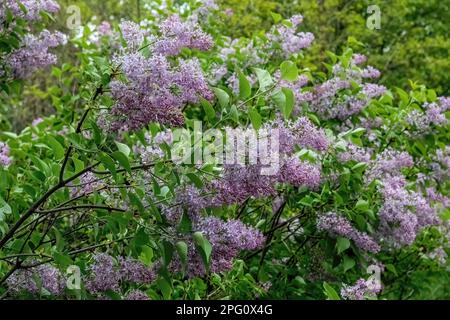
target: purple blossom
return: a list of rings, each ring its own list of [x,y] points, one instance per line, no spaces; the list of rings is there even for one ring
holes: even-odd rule
[[[213,41],[211,37],[200,29],[199,26],[191,22],[183,22],[178,15],[173,15],[162,23],[160,27],[161,36],[153,46],[153,49],[156,54],[160,54],[166,56],[178,55],[183,48],[197,49],[203,51],[209,50],[213,46]]]
[[[156,122],[167,125],[180,126],[185,122],[182,112],[183,107],[190,103],[199,103],[200,96],[210,101],[213,97],[197,59],[185,60],[179,60],[177,66],[172,66],[166,58],[160,55],[153,56],[146,58],[139,53],[131,53],[121,58],[122,69],[129,81],[128,83],[113,81],[111,85],[111,92],[116,101],[110,112],[101,115],[99,124],[109,131],[119,130],[126,131],[132,131],[137,130],[152,122]]]
[[[261,232],[257,230],[247,226],[238,220],[231,220],[226,222],[216,217],[201,217],[193,227],[194,231],[200,231],[208,240],[212,247],[210,271],[215,273],[219,273],[231,269],[233,261],[241,250],[254,250],[262,247],[264,243],[265,239]],[[206,271],[201,258],[191,240],[188,245],[189,246],[188,255],[189,260],[187,274],[192,277],[197,276],[203,276]],[[176,259],[172,264],[172,268],[176,271],[181,271],[181,263]]]
[[[361,54],[354,54],[352,57],[352,62],[354,65],[358,65],[363,64],[367,61],[367,57],[365,55]]]
[[[23,79],[38,69],[50,65],[55,64],[57,60],[56,56],[48,51],[50,49],[66,43],[66,36],[59,32],[52,33],[48,30],[44,30],[37,36],[29,34],[26,35],[23,40],[23,46],[19,49],[13,52],[6,60],[7,65],[11,68],[13,75],[18,78]]]
[[[292,55],[300,52],[301,50],[310,46],[314,40],[314,35],[309,32],[297,32],[298,25],[303,21],[303,16],[297,15],[292,17],[290,21],[293,26],[289,27],[283,24],[280,24],[276,26],[268,33],[266,35],[269,40],[270,45],[273,47],[280,46],[284,57],[288,57]]]
[[[119,284],[121,277],[119,270],[115,267],[115,263],[113,258],[106,254],[102,253],[94,256],[95,261],[90,267],[90,274],[86,282],[86,287],[90,293],[96,294],[104,292],[110,290],[115,291],[119,291]]]
[[[125,300],[136,300],[134,301],[143,300],[150,300],[150,298],[143,292],[139,290],[133,290],[129,292],[125,298]]]
[[[383,95],[386,91],[386,87],[380,85],[369,83],[363,85],[362,93],[366,95],[369,98],[375,98]]]
[[[76,186],[73,186],[71,190],[71,195],[72,197],[76,197],[86,195],[88,195],[101,188],[103,185],[99,178],[98,178],[91,172],[85,172],[80,178],[80,184]]]
[[[280,175],[279,182],[288,183],[296,187],[306,186],[311,189],[315,189],[319,186],[321,179],[321,171],[319,167],[310,164],[306,162],[301,161],[295,156],[286,161],[282,167],[280,171]]]
[[[105,36],[110,36],[112,35],[112,31],[111,24],[107,21],[103,21],[97,28],[100,35]]]
[[[138,284],[148,284],[154,281],[156,278],[154,271],[146,266],[141,262],[137,260],[131,258],[127,258],[119,257],[119,266],[120,280],[123,281]]]
[[[129,21],[124,21],[120,23],[120,28],[123,37],[126,42],[128,47],[132,50],[134,50],[138,49],[145,39],[146,33],[145,31],[141,29],[139,25],[133,22]]]
[[[344,285],[341,291],[341,295],[344,299],[353,300],[363,300],[366,298],[372,298],[376,297],[376,295],[380,293],[382,289],[380,284],[377,280],[373,279],[366,280],[364,279],[359,279],[356,284],[352,286]]]
[[[362,76],[363,78],[376,79],[380,77],[381,75],[380,71],[371,66],[367,66],[363,71],[362,69]]]
[[[365,233],[358,230],[354,228],[351,224],[349,220],[344,217],[340,216],[333,212],[328,213],[320,215],[317,219],[317,227],[319,230],[326,231],[334,236],[341,236],[353,240],[358,247],[365,251],[373,253],[378,253],[380,250],[380,246],[375,241],[375,240]]]
[[[54,267],[48,264],[44,264],[36,267],[16,270],[7,280],[6,282],[10,291],[14,296],[23,292],[28,292],[34,295],[40,294],[40,288],[44,289],[54,296],[60,296],[64,294],[65,286],[65,280],[61,272]],[[35,282],[37,278],[39,282]]]
[[[369,163],[372,155],[372,150],[366,148],[360,147],[351,143],[348,143],[346,147],[346,151],[344,152],[339,153],[338,156],[339,161],[344,162],[352,161]]]
[[[20,3],[25,7],[26,11],[25,13],[19,5],[19,1],[15,0],[4,0],[7,8],[11,10],[12,14],[18,17],[25,19],[29,21],[36,21],[41,19],[40,13],[44,11],[50,13],[54,13],[58,12],[60,8],[57,2],[50,0],[20,0]],[[4,18],[3,10],[0,10],[0,20]]]
[[[0,165],[3,166],[7,166],[11,164],[12,163],[12,159],[10,156],[10,150],[9,146],[5,143],[0,141]]]

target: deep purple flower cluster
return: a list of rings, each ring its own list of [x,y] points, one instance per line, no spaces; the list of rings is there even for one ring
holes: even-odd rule
[[[16,270],[7,280],[7,283],[10,293],[14,295],[26,292],[30,293],[34,295],[38,295],[42,293],[46,293],[45,291],[54,296],[60,296],[64,294],[65,286],[65,278],[59,270],[48,264],[44,264],[36,267]]]
[[[56,63],[57,59],[56,55],[49,52],[49,49],[65,44],[67,40],[65,35],[59,32],[52,33],[48,30],[44,30],[37,36],[29,34],[26,35],[23,40],[23,46],[19,49],[13,52],[7,59],[7,64],[11,69],[14,76],[21,79],[25,78],[37,69]]]
[[[282,183],[287,183],[295,187],[307,186],[310,189],[316,189],[319,185],[321,181],[321,172],[320,167],[316,166],[304,161],[301,161],[295,156],[287,160],[281,168],[279,178],[278,176],[278,181]]]
[[[5,143],[0,141],[0,165],[3,166],[7,166],[11,164],[12,160],[10,156],[10,150],[9,146]]]
[[[211,244],[212,248],[210,268],[211,272],[219,273],[231,269],[233,261],[241,250],[252,250],[261,248],[264,243],[265,239],[261,232],[257,230],[247,226],[238,220],[234,220],[224,221],[215,217],[200,217],[193,227],[193,230],[200,232],[206,237]],[[206,271],[200,255],[196,249],[192,239],[188,244],[188,264],[186,274],[191,277],[204,275]],[[175,259],[172,263],[171,268],[175,271],[182,271],[182,266],[179,260]]]
[[[380,283],[379,283],[374,279],[369,279],[367,280],[363,279],[359,279],[353,286],[344,285],[341,291],[341,295],[344,299],[353,300],[363,300],[366,298],[374,298],[380,293],[382,288]]]
[[[341,236],[353,240],[356,245],[363,250],[373,253],[377,253],[380,251],[380,247],[376,241],[367,234],[356,229],[352,226],[349,220],[333,212],[328,213],[320,215],[317,219],[317,227],[319,230],[326,231],[334,236]]]

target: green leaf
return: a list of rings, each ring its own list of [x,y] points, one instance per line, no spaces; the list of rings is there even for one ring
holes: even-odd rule
[[[112,154],[113,158],[117,160],[123,168],[125,168],[130,174],[131,172],[131,167],[127,156],[121,152],[119,151],[117,151]]]
[[[227,92],[219,88],[212,88],[218,100],[221,107],[224,108],[228,106],[230,98]]]
[[[115,143],[119,151],[125,155],[127,158],[130,155],[131,151],[131,150],[128,146],[128,145],[121,143],[117,141],[115,141]]]
[[[244,74],[240,73],[239,74],[239,94],[241,99],[247,99],[251,94],[251,85],[250,83]]]
[[[5,215],[13,213],[11,208],[1,196],[0,199],[0,222],[4,220]]]
[[[195,232],[193,235],[194,241],[199,251],[206,269],[209,269],[211,253],[212,253],[212,247],[209,241],[205,238],[201,232]]]
[[[270,73],[266,70],[265,70],[258,68],[253,68],[253,70],[256,74],[259,82],[259,86],[261,91],[264,91],[273,85],[273,81],[271,76]]]
[[[216,113],[210,102],[203,98],[201,98],[201,104],[209,121],[214,121],[216,117]]]
[[[341,300],[339,296],[333,287],[331,287],[328,283],[324,282],[323,284],[324,292],[328,299],[329,300]]]
[[[273,19],[275,24],[279,23],[282,19],[282,15],[279,14],[274,12],[271,12],[271,15]]]
[[[256,109],[257,108],[251,108],[248,113],[252,124],[255,130],[258,130],[261,126],[262,122],[262,118],[261,116]]]
[[[196,174],[192,173],[187,173],[186,176],[194,183],[197,188],[202,189],[203,187],[203,183],[202,181]]]
[[[294,107],[295,99],[294,95],[291,89],[286,88],[282,88],[282,92],[284,93],[286,100],[285,108],[283,114],[286,119],[288,119],[290,116],[292,112]]]
[[[184,266],[188,265],[187,264],[188,251],[188,247],[186,243],[182,241],[180,241],[176,243],[176,249],[179,255],[181,261]]]
[[[280,66],[281,75],[281,79],[293,82],[297,80],[298,78],[298,69],[296,65],[296,64],[291,61],[283,61]]]
[[[346,272],[354,267],[356,263],[353,259],[347,256],[344,256],[342,266],[343,264],[343,271]]]
[[[109,155],[105,154],[101,154],[100,156],[100,160],[103,165],[109,170],[114,177],[116,176],[116,169],[115,164],[111,157]]]
[[[369,210],[369,203],[366,201],[361,199],[359,200],[358,200],[355,206],[355,209],[362,212],[367,212],[365,211]]]
[[[172,288],[170,284],[167,280],[163,278],[159,278],[157,281],[158,286],[160,289],[163,295],[164,299],[166,299],[166,300],[171,298]]]
[[[64,157],[65,153],[65,151],[61,144],[55,138],[51,136],[47,136],[46,139],[48,145],[49,145],[53,152],[56,160],[62,159]]]
[[[139,260],[145,264],[146,266],[150,266],[152,264],[152,260],[154,255],[153,250],[151,247],[145,245],[141,247],[141,253],[139,256]]]
[[[350,246],[350,242],[347,238],[339,237],[338,236],[336,246],[338,253],[339,254],[343,252],[349,248]]]

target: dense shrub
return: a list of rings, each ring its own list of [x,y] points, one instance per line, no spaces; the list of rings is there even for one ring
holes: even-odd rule
[[[367,57],[348,47],[340,55],[328,51],[324,67],[311,68],[310,49],[317,36],[304,27],[302,15],[296,14],[287,20],[273,13],[274,24],[265,31],[237,38],[221,35],[218,31],[227,18],[217,19],[219,7],[211,1],[158,8],[158,15],[140,13],[145,23],[126,21],[98,21],[97,25],[84,27],[67,41],[62,33],[41,31],[46,16],[57,11],[58,5],[52,1],[29,0],[16,7],[15,1],[7,2],[0,11],[2,54],[2,102],[19,104],[21,91],[38,68],[46,70],[52,65],[52,77],[59,80],[45,91],[56,111],[53,115],[36,120],[19,133],[2,130],[0,135],[0,295],[5,298],[91,299],[215,299],[224,298],[365,299],[448,298],[449,173],[448,118],[450,98],[437,95],[435,90],[413,83],[410,92],[376,83],[382,72],[367,64]],[[56,45],[63,45],[77,60],[58,62],[52,51]],[[231,149],[239,151],[231,161],[221,162],[220,154]],[[256,132],[267,145],[256,145],[250,134]],[[78,267],[81,286],[77,288]]]

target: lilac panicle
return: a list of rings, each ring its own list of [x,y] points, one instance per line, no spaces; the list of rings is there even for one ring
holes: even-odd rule
[[[317,219],[317,226],[319,230],[327,231],[332,235],[345,237],[349,239],[353,240],[356,245],[363,250],[373,253],[378,253],[380,250],[380,246],[375,240],[365,233],[358,230],[354,228],[351,224],[349,220],[344,217],[340,216],[333,212],[328,213],[320,215]]]

